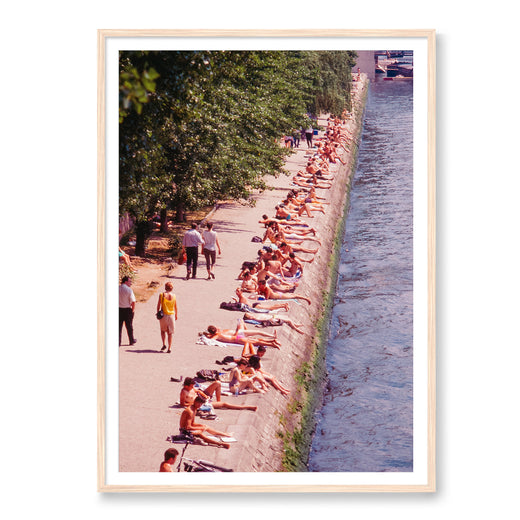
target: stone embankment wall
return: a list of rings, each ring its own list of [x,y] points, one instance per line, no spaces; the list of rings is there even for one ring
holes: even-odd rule
[[[284,327],[283,350],[273,357],[268,370],[284,382],[294,379],[295,375],[306,362],[313,367],[315,357],[321,346],[324,351],[324,346],[320,344],[320,328],[328,324],[328,303],[336,287],[338,248],[341,241],[348,204],[352,176],[355,172],[358,146],[363,124],[363,118],[369,82],[364,74],[359,81],[353,82],[352,103],[352,116],[348,123],[348,128],[353,136],[352,143],[342,157],[345,164],[330,165],[335,177],[332,189],[319,190],[319,195],[327,198],[326,214],[315,213],[315,218],[307,221],[316,228],[322,243],[313,263],[304,265],[304,275],[296,292],[308,297],[313,301],[310,307],[305,302],[291,307],[290,315],[294,322],[312,324],[312,331],[302,336],[292,329]],[[255,444],[242,452],[239,471],[283,471],[284,446],[281,435],[295,429],[306,428],[313,425],[302,425],[301,408],[307,406],[310,398],[297,386],[288,399],[277,393],[271,392],[262,399],[271,399],[275,411],[268,418],[261,414],[255,414],[251,431],[257,432]],[[289,169],[302,169],[306,164],[288,165]],[[309,446],[298,446],[304,456]],[[319,120],[321,126],[326,127],[326,116]],[[319,392],[321,388],[319,382],[313,388]],[[305,247],[313,247],[310,242],[305,242]],[[313,368],[319,373],[321,368],[318,366]]]

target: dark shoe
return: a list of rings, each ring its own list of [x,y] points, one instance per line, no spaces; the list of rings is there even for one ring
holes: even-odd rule
[[[211,272],[211,276],[214,280],[215,279],[215,275],[212,273]]]
[[[188,280],[190,277],[190,273],[188,272],[186,276],[186,280]]]
[[[170,380],[172,382],[182,382],[182,375],[178,378],[171,377]]]
[[[167,348],[164,344],[161,349],[161,351],[167,350],[165,349]]]
[[[137,343],[137,340],[135,339],[129,343],[132,345],[133,345]]]
[[[171,353],[171,350],[167,350],[166,353]]]

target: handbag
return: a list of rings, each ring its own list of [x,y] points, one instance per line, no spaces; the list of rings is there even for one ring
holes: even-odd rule
[[[164,317],[164,313],[162,309],[160,309],[156,314],[156,318],[159,320],[163,318]],[[163,300],[164,298],[164,294],[161,294],[162,298]],[[161,303],[162,305],[162,300]]]
[[[177,261],[178,264],[181,265],[186,262],[187,258],[186,252],[181,250],[181,251],[179,254]]]

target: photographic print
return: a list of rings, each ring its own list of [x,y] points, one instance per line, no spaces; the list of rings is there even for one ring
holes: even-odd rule
[[[435,31],[156,31],[100,30],[98,100],[98,264],[98,487],[99,491],[259,492],[435,491]]]

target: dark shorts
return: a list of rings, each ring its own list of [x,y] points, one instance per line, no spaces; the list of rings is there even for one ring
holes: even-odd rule
[[[216,261],[216,251],[203,248],[203,252],[206,260],[206,264],[209,265],[209,264],[214,265]]]

